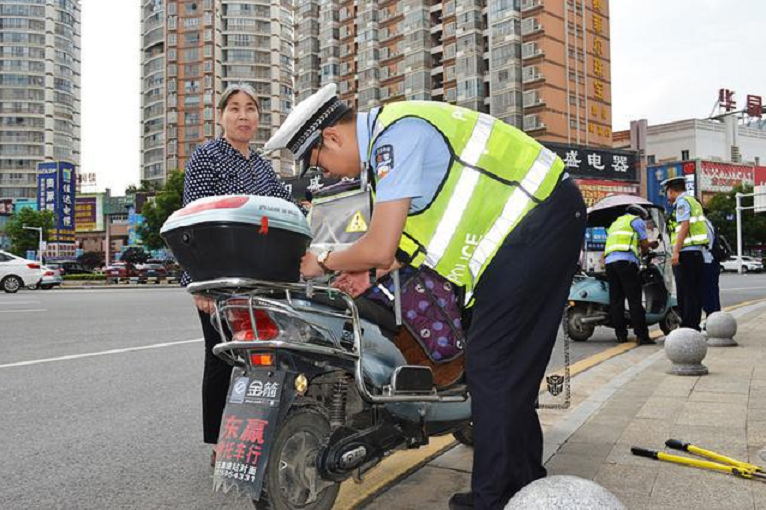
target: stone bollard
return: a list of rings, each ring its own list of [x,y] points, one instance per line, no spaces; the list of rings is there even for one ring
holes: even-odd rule
[[[727,312],[714,312],[706,321],[707,343],[710,346],[722,347],[733,346],[739,345],[733,338],[736,334],[737,330],[737,322],[733,315]]]
[[[708,374],[708,368],[700,362],[705,358],[707,351],[707,343],[703,335],[699,332],[690,328],[679,328],[671,332],[666,338],[664,347],[666,355],[672,363],[672,365],[668,373],[675,375],[688,375],[693,376]]]
[[[592,481],[568,475],[557,475],[537,480],[527,485],[512,498],[505,507],[506,510],[625,510],[625,506],[611,492]]]

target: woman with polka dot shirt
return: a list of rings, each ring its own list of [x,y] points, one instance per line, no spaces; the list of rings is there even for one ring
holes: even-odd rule
[[[227,88],[221,98],[219,105],[224,136],[199,146],[188,161],[185,171],[183,206],[197,199],[209,196],[243,194],[277,197],[292,201],[292,197],[277,177],[270,163],[250,149],[250,143],[256,134],[259,120],[259,110],[255,91],[248,84],[236,84]],[[201,320],[205,342],[205,356],[202,389],[204,443],[215,444],[218,438],[232,367],[214,355],[212,349],[221,339],[211,324],[210,315],[214,310],[212,299],[200,296],[193,296]],[[180,283],[186,286],[191,280],[185,272]]]

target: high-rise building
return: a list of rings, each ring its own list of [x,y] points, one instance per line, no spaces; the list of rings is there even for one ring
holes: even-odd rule
[[[0,198],[34,198],[37,194],[37,164],[42,161],[61,161],[79,166],[80,152],[80,61],[81,57],[80,34],[80,0],[0,0]]]
[[[184,168],[188,159],[199,144],[220,135],[218,101],[223,90],[232,83],[245,82],[253,86],[259,96],[260,120],[254,148],[262,146],[292,108],[293,90],[292,1],[285,0],[144,0],[142,22],[143,45],[142,82],[142,180],[164,182],[169,171]],[[270,157],[277,173],[290,174],[293,165],[288,153]]]
[[[327,83],[337,82],[342,99],[363,110],[390,101],[420,99],[444,101],[487,113],[525,130],[539,140],[599,146],[611,146],[611,108],[608,0],[296,0],[296,93],[299,101]]]

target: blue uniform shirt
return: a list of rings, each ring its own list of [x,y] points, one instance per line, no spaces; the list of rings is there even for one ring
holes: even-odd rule
[[[677,223],[679,224],[684,221],[689,221],[691,217],[691,207],[689,203],[686,199],[687,193],[682,193],[677,199],[675,205],[675,214]],[[688,246],[682,247],[681,251],[703,251],[703,246]]]
[[[608,264],[623,260],[631,262],[638,265],[639,261],[638,257],[631,251],[619,251],[617,252],[613,252],[606,256],[605,263]],[[631,226],[637,234],[640,241],[648,239],[646,225],[642,219],[637,217],[631,222]]]
[[[451,156],[447,145],[440,133],[423,119],[407,118],[398,121],[378,137],[372,149],[372,169],[378,177],[378,183],[376,191],[376,202],[384,202],[408,198],[412,199],[410,213],[421,211],[431,202],[450,167]],[[379,109],[375,108],[368,113],[358,113],[357,118],[357,136],[362,163],[367,164],[369,143]]]

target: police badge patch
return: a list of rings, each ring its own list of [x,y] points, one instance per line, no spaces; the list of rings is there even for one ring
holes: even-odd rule
[[[374,160],[377,176],[380,179],[384,178],[393,168],[394,164],[393,147],[390,145],[383,145],[376,150],[374,156]]]

